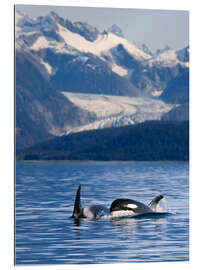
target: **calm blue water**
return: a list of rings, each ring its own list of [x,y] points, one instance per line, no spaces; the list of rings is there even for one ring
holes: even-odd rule
[[[171,261],[182,261],[189,260],[189,168],[188,163],[125,163],[119,162],[113,163],[75,162],[17,162],[16,167],[16,265],[31,264],[82,264],[136,262]],[[82,219],[80,224],[76,224],[70,217],[72,213],[75,195],[79,183],[82,183],[82,205],[86,205],[98,203],[108,207],[114,199],[121,197],[131,198],[148,204],[156,195],[161,194],[165,196],[169,210],[172,214],[155,218],[150,217],[136,218],[125,218],[118,220],[103,219],[93,220]]]

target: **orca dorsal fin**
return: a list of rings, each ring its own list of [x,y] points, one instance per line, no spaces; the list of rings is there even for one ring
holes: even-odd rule
[[[81,205],[80,195],[81,191],[81,184],[80,184],[77,190],[76,197],[75,196],[75,201],[74,208],[72,216],[74,218],[79,218],[81,214],[81,208],[82,210]]]
[[[153,210],[155,210],[157,205],[162,198],[163,200],[164,196],[162,195],[158,195],[160,196],[157,196],[150,202],[148,206]]]

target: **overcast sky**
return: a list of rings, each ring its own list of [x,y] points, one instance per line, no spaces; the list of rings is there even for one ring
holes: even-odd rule
[[[63,17],[75,21],[79,21],[86,22],[97,27],[101,32],[114,24],[116,24],[121,27],[124,35],[128,40],[144,43],[153,51],[157,49],[161,49],[168,45],[176,49],[180,49],[189,45],[189,11],[162,10],[138,9],[104,8],[82,7],[47,6],[39,5],[41,6],[33,5],[17,5],[16,10],[24,13],[31,17],[35,17],[43,15],[47,15],[50,11],[54,11]]]

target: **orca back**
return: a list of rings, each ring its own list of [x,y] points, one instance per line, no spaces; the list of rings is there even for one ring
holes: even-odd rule
[[[109,212],[107,208],[101,205],[93,205],[87,206],[83,208],[82,209],[81,202],[81,184],[80,184],[77,190],[76,197],[75,196],[75,201],[73,213],[71,217],[76,219],[83,218],[89,218],[91,219],[101,217],[105,215],[108,215]]]
[[[125,213],[125,211],[127,212],[131,212],[136,215],[139,214],[147,213],[151,213],[152,211],[149,207],[142,203],[131,199],[116,199],[116,200],[112,202],[110,209],[111,214],[119,211]]]
[[[109,214],[109,212],[107,208],[101,205],[89,205],[91,206],[84,207],[82,210],[83,216],[87,218],[93,219],[94,218],[99,218]]]

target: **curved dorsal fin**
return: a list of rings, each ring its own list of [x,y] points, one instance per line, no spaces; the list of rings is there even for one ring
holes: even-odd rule
[[[79,217],[81,213],[81,208],[82,210],[81,205],[80,195],[81,189],[81,184],[80,184],[77,190],[76,197],[75,196],[75,201],[74,208],[72,216],[74,218],[79,218]]]
[[[153,210],[154,209],[155,209],[160,200],[164,198],[164,196],[162,195],[158,195],[160,196],[157,196],[150,202],[148,206]]]

